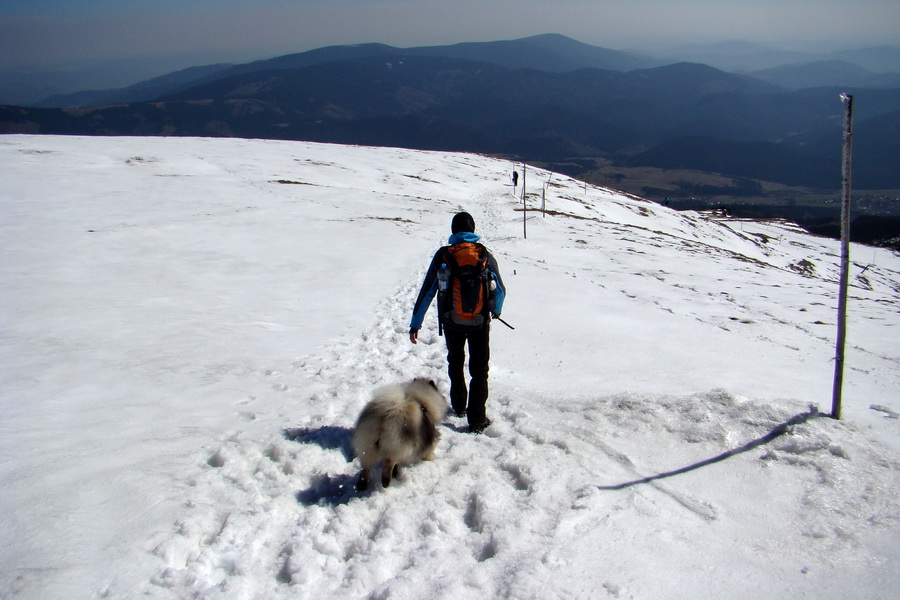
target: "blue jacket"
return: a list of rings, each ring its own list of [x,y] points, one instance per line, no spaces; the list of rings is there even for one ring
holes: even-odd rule
[[[427,311],[438,290],[437,274],[443,262],[445,247],[440,248],[435,254],[426,273],[425,277],[414,307],[409,330],[420,330]],[[496,283],[493,314],[500,316],[505,295],[505,290],[497,263],[492,255],[488,250],[486,267],[489,275]],[[471,232],[461,232],[450,236],[447,245],[453,245],[463,242],[479,242],[480,236]]]

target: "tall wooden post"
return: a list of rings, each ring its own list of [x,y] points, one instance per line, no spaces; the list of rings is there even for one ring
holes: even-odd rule
[[[842,181],[841,230],[841,265],[839,289],[835,365],[831,416],[836,419],[841,419],[841,409],[846,333],[846,317],[850,262],[849,252],[850,242],[851,167],[852,159],[852,138],[853,96],[846,94],[841,94],[840,98],[844,104]]]

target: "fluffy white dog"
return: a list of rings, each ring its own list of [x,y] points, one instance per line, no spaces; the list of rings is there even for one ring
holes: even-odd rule
[[[437,426],[444,418],[447,408],[447,401],[438,390],[434,382],[424,378],[417,378],[400,385],[388,385],[377,389],[360,414],[353,433],[352,442],[363,469],[356,486],[359,491],[367,490],[369,483],[370,470],[382,461],[382,485],[387,488],[394,477],[399,477],[399,466],[433,458],[435,448],[440,436]]]

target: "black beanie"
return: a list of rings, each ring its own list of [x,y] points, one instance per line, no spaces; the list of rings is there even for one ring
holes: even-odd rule
[[[473,218],[468,212],[462,212],[455,215],[452,220],[451,229],[452,233],[456,234],[460,232],[474,232],[475,228],[475,223]]]

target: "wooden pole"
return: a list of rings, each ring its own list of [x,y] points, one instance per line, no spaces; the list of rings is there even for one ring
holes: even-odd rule
[[[841,267],[839,288],[835,365],[831,416],[835,419],[841,419],[842,391],[846,334],[846,318],[850,260],[849,254],[850,238],[851,165],[852,161],[852,138],[853,96],[846,94],[841,94],[840,98],[844,104],[845,110],[843,124],[842,198],[841,217]]]

